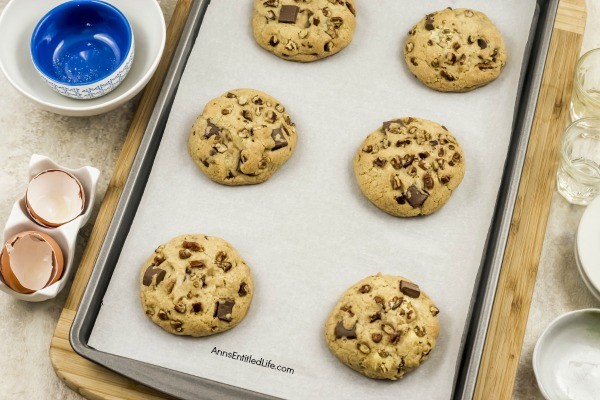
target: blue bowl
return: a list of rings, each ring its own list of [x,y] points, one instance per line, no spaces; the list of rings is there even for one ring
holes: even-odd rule
[[[31,54],[34,65],[44,80],[59,93],[72,98],[87,99],[99,97],[110,92],[124,80],[131,67],[134,55],[134,39],[131,27],[125,16],[114,6],[99,0],[73,0],[62,4],[53,9],[44,16],[34,29],[31,40]]]

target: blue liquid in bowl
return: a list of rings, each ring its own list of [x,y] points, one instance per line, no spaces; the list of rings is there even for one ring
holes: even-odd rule
[[[31,45],[31,53],[35,64],[42,73],[52,80],[69,85],[86,85],[102,80],[118,69],[128,56],[133,38],[130,26],[123,14],[111,5],[97,0],[75,0],[63,4],[50,11],[38,24],[32,36]]]

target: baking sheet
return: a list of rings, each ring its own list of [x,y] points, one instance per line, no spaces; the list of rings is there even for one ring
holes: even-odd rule
[[[535,1],[454,1],[443,6],[478,8],[488,14],[504,34],[511,56],[502,77],[488,86],[466,94],[441,94],[425,88],[410,75],[401,58],[403,37],[419,18],[440,6],[440,2],[379,0],[366,3],[359,8],[359,22],[353,43],[338,55],[313,64],[296,64],[277,59],[254,44],[250,29],[251,1],[235,4],[225,0],[212,0],[183,77],[146,190],[105,297],[89,341],[92,348],[272,395],[290,398],[393,397],[418,393],[420,398],[449,398],[473,286],[492,216],[508,146],[522,59],[535,8]],[[234,330],[211,337],[200,339],[173,337],[151,323],[145,316],[139,304],[138,269],[153,249],[173,236],[190,231],[220,236],[233,243],[252,268],[256,284],[253,306],[245,320]],[[323,340],[322,326],[331,308],[345,289],[359,279],[378,271],[405,276],[419,283],[441,308],[442,333],[429,360],[400,383],[372,381],[348,369],[330,354]],[[466,154],[467,170],[464,181],[445,208],[428,218],[396,219],[379,211],[360,195],[352,174],[352,157],[365,136],[387,119],[410,115],[433,119],[447,126],[459,140]],[[271,93],[286,106],[299,131],[299,145],[292,159],[269,181],[257,186],[231,188],[213,184],[199,172],[187,154],[186,144],[189,128],[207,100],[235,87],[252,87]],[[214,349],[246,355],[295,370],[292,374],[213,354]]]

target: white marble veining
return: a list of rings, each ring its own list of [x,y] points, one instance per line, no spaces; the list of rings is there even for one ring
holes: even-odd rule
[[[3,157],[0,166],[0,228],[4,225],[14,201],[20,197],[27,184],[27,164],[31,153],[48,154],[61,164],[73,167],[92,165],[102,170],[97,196],[101,199],[106,189],[117,157],[133,115],[138,98],[107,114],[89,118],[72,118],[60,116],[37,109],[9,85],[5,77],[0,73],[0,149]],[[0,399],[81,399],[81,396],[70,390],[53,372],[48,353],[51,338],[68,291],[68,287],[56,299],[42,303],[26,303],[0,292],[0,395]],[[571,310],[590,307],[600,307],[600,303],[589,294],[578,274],[572,250],[574,235],[584,208],[570,205],[555,192],[541,260],[513,397],[517,399],[541,399],[531,367],[531,358],[535,342],[548,323],[558,315]],[[596,22],[600,17],[600,0],[588,0],[588,22],[582,51],[600,47],[600,26]],[[90,224],[81,231],[76,257],[80,256],[92,228]],[[177,0],[159,0],[168,21]],[[0,12],[9,1],[0,0]],[[96,215],[99,205],[99,201],[93,210]]]

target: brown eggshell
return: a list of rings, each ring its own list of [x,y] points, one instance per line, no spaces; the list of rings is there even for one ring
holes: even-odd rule
[[[7,286],[19,293],[29,294],[36,291],[25,287],[24,287],[14,273],[11,263],[11,257],[7,249],[7,245],[15,245],[21,239],[27,236],[32,236],[40,239],[51,247],[53,255],[53,269],[50,275],[50,278],[44,287],[47,287],[59,280],[62,275],[64,266],[64,259],[62,251],[56,241],[51,237],[43,232],[33,231],[25,231],[14,236],[4,243],[0,257],[0,274]]]
[[[66,171],[55,169],[50,169],[41,172],[31,179],[25,197],[25,205],[28,212],[35,222],[44,227],[53,228],[66,224],[81,215],[85,208],[85,196],[83,186],[75,176]],[[48,210],[56,210],[56,204],[52,204],[52,199],[59,198],[68,199],[69,210],[60,219],[51,221],[49,217],[53,212]]]

